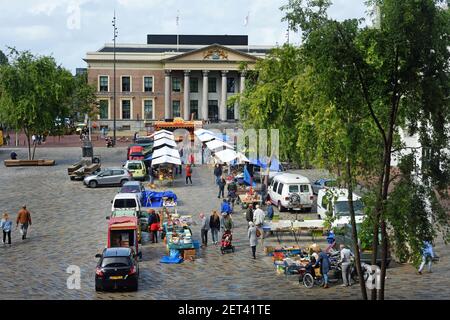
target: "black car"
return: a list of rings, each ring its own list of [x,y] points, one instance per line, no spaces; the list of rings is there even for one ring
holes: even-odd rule
[[[126,288],[136,292],[138,288],[139,268],[136,253],[130,248],[105,248],[102,254],[97,254],[95,257],[100,259],[97,265],[95,280],[95,287],[96,291],[101,291],[111,289]]]

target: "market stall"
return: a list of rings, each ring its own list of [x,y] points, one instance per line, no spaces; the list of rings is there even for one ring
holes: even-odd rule
[[[177,198],[176,194],[171,191],[158,192],[149,190],[151,191],[147,191],[143,192],[142,203],[144,207],[155,208],[161,208],[163,207],[172,208],[177,206]]]

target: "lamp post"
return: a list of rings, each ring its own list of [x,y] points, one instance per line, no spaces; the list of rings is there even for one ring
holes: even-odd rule
[[[116,24],[116,19],[115,10],[114,12],[114,16],[112,21],[113,29],[113,41],[114,45],[113,54],[114,55],[113,62],[113,146],[117,145],[116,144],[116,39],[118,34]]]

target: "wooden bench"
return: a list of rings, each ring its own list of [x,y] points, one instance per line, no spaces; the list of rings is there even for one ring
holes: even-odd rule
[[[40,159],[38,160],[4,160],[4,163],[6,167],[26,166],[51,166],[55,165],[55,160],[46,160]]]

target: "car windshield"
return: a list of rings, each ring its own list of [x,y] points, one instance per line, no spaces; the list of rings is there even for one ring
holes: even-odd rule
[[[140,191],[140,187],[136,185],[125,185],[127,186],[123,186],[120,190],[120,193],[139,193]]]
[[[133,208],[137,207],[137,205],[135,199],[116,199],[114,203],[114,208]]]
[[[101,267],[126,267],[130,266],[130,259],[127,257],[105,257],[102,261]]]
[[[142,168],[142,167],[141,163],[129,163],[128,165],[128,169],[131,170],[141,170]],[[132,155],[134,155],[133,153]]]
[[[138,139],[137,138],[136,143],[141,144],[149,144],[153,142],[151,139]]]
[[[348,216],[350,215],[348,201],[336,201],[335,204],[336,215],[339,216]],[[355,201],[353,201],[354,210],[356,215],[360,216],[364,214],[363,210],[364,206],[361,200],[359,199]]]

